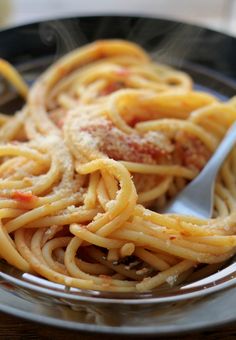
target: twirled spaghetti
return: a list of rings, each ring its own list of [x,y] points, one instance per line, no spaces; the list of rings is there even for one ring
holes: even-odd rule
[[[201,171],[230,126],[236,119],[236,105],[234,99],[224,103],[207,93],[192,91],[192,79],[186,74],[166,66],[153,63],[142,49],[133,43],[116,40],[95,42],[70,53],[49,68],[35,83],[27,95],[27,87],[16,71],[5,61],[0,62],[0,73],[17,88],[20,94],[27,97],[25,107],[12,118],[1,115],[0,144],[0,253],[2,258],[22,271],[33,272],[49,280],[69,286],[86,289],[122,292],[152,290],[164,284],[172,285],[183,281],[203,265],[208,265],[208,271],[219,267],[235,253],[236,239],[235,233],[236,219],[236,148],[232,151],[217,177],[213,219],[205,220],[189,216],[165,215],[156,212]]]

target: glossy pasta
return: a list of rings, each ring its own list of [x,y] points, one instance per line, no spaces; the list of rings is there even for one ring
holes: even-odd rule
[[[235,254],[236,238],[235,234],[236,224],[236,148],[232,151],[218,175],[215,192],[214,217],[208,220],[200,219],[191,216],[165,215],[157,212],[201,171],[230,126],[236,119],[236,105],[235,98],[223,103],[208,93],[193,91],[191,78],[187,74],[166,66],[152,62],[147,54],[138,46],[130,42],[115,40],[95,42],[70,53],[49,68],[35,83],[29,91],[17,72],[5,61],[0,61],[0,72],[27,100],[22,110],[11,117],[0,116],[0,160],[0,254],[2,259],[24,272],[31,272],[63,285],[84,289],[112,291],[116,292],[149,291],[165,284],[172,286],[186,280],[206,266],[208,272],[221,266],[224,262]]]

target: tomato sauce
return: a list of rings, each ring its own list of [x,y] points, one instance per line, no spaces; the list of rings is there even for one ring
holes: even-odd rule
[[[87,132],[90,134],[96,139],[98,145],[99,151],[105,153],[110,159],[137,162],[151,164],[155,164],[159,162],[162,157],[167,157],[168,153],[166,149],[161,147],[155,140],[153,142],[149,135],[140,136],[135,130],[133,134],[128,135],[120,130],[114,126],[112,122],[104,119],[98,119],[98,120],[88,124],[79,130]]]
[[[19,201],[23,203],[31,203],[35,201],[38,197],[34,195],[30,192],[24,192],[18,191],[14,191],[11,196],[12,199]]]

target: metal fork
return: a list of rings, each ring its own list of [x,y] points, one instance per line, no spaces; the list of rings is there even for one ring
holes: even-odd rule
[[[220,167],[227,156],[236,142],[236,121],[230,128],[226,134],[224,138],[216,150],[214,154],[210,159],[204,168],[200,173],[186,188],[181,191],[167,207],[162,213],[189,215],[202,218],[209,218],[212,216],[214,195],[215,180]]]

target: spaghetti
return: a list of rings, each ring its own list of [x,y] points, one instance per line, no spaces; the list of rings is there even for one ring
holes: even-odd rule
[[[24,272],[31,272],[63,285],[85,289],[112,291],[117,292],[148,291],[165,284],[172,286],[195,276],[202,266],[218,268],[235,253],[236,239],[236,187],[235,183],[236,167],[236,149],[233,149],[218,175],[215,192],[214,218],[207,220],[189,216],[165,215],[158,213],[159,209],[201,171],[230,126],[236,119],[236,99],[223,103],[208,93],[192,91],[192,80],[187,74],[163,65],[154,63],[140,47],[132,43],[118,40],[108,40],[93,43],[70,53],[49,68],[35,83],[29,91],[17,72],[5,61],[0,61],[0,72],[22,95],[27,97],[25,107],[12,118],[1,116],[0,144],[0,254],[2,259]]]

